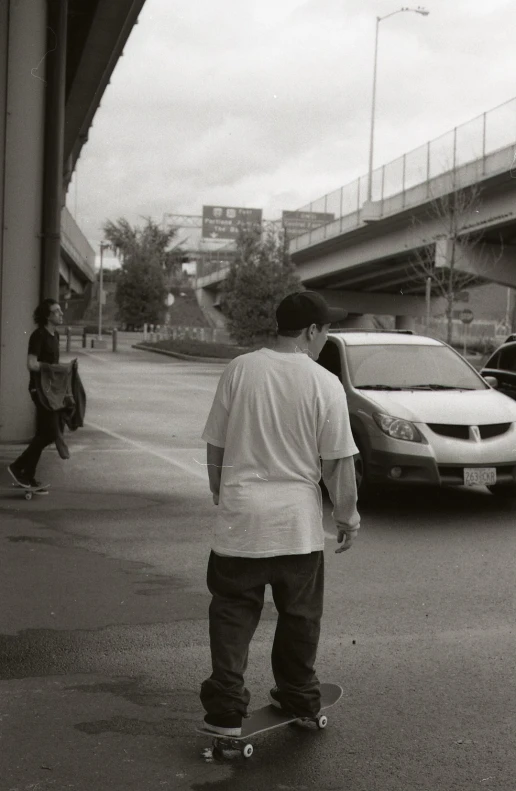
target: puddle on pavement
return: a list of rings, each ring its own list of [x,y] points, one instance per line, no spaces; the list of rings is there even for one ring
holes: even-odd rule
[[[60,546],[59,542],[53,539],[36,536],[7,536],[6,538],[9,542],[14,543],[31,543],[43,545],[53,546],[55,547]]]
[[[68,691],[74,691],[86,694],[110,694],[124,699],[136,705],[147,707],[167,707],[171,710],[182,715],[195,715],[199,709],[198,691],[161,689],[150,687],[143,676],[132,678],[125,678],[95,683],[88,683],[64,688]]]
[[[187,587],[188,583],[186,579],[181,579],[178,577],[162,577],[157,576],[153,577],[149,577],[145,579],[136,581],[134,585],[139,585],[138,589],[134,591],[136,595],[145,596],[156,596],[168,591],[174,591],[183,590]]]
[[[99,736],[107,733],[127,736],[142,737],[149,736],[169,738],[168,739],[187,736],[197,723],[198,717],[190,722],[185,721],[184,716],[179,715],[177,720],[172,718],[153,721],[123,716],[115,716],[108,719],[74,724],[74,728],[80,732],[91,736]]]

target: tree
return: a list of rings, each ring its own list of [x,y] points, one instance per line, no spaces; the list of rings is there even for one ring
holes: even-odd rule
[[[127,325],[140,327],[145,323],[158,324],[162,322],[165,311],[165,301],[168,290],[165,284],[163,272],[149,261],[141,260],[123,265],[117,281],[115,296],[120,318]]]
[[[221,289],[221,310],[226,318],[230,334],[240,345],[250,345],[259,340],[274,335],[276,331],[275,308],[288,293],[304,290],[288,253],[287,240],[270,231],[263,238],[259,229],[241,229],[237,241],[237,257],[230,263],[229,272]]]
[[[493,252],[493,248],[485,243],[482,230],[473,230],[478,221],[476,217],[482,204],[481,195],[482,190],[480,184],[475,184],[470,187],[456,189],[445,195],[436,197],[430,203],[425,219],[437,229],[431,244],[416,248],[411,266],[417,283],[430,278],[432,292],[444,299],[447,324],[447,342],[451,344],[453,331],[453,317],[454,307],[460,295],[468,287],[481,284],[486,276],[502,255],[502,248],[497,252]],[[473,251],[477,260],[481,261],[481,270],[468,274],[467,267],[461,268],[461,264],[470,261]],[[442,266],[436,266],[436,248],[441,240],[446,243],[446,256]],[[422,223],[413,217],[413,227],[421,237]]]
[[[165,302],[168,291],[169,281],[177,276],[177,270],[181,268],[178,258],[170,248],[170,244],[175,235],[175,228],[163,229],[147,217],[144,227],[132,226],[125,218],[121,218],[115,223],[109,221],[105,223],[103,229],[105,238],[116,252],[122,263],[120,273],[117,278],[117,284],[115,296],[120,318],[125,324],[140,326],[144,323],[161,323],[165,310]]]
[[[145,218],[145,226],[133,226],[124,218],[119,218],[116,223],[108,221],[104,224],[103,229],[105,237],[123,263],[129,263],[136,260],[145,260],[162,269],[168,275],[180,266],[175,247],[169,247],[176,234],[176,229],[172,227],[162,228],[150,218]]]

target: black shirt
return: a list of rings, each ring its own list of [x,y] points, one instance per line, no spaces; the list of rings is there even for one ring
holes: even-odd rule
[[[28,347],[28,355],[36,355],[38,362],[53,364],[59,363],[59,334],[56,330],[53,335],[44,327],[38,327],[30,336]],[[34,380],[34,372],[31,372],[30,377],[30,387]]]

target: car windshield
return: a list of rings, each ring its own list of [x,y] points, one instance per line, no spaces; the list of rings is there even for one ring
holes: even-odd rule
[[[480,390],[488,388],[483,379],[447,346],[390,344],[372,344],[368,345],[351,345],[346,348],[351,382],[356,389],[417,389],[440,390],[455,389]]]

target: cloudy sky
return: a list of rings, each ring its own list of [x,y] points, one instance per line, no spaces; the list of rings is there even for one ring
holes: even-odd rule
[[[278,219],[283,209],[293,210],[367,172],[375,19],[405,5],[393,0],[147,0],[103,98],[66,199],[69,207],[94,247],[102,238],[102,223],[122,216],[137,224],[147,215],[161,222],[165,213],[201,214],[203,205],[259,207],[267,219]],[[375,165],[381,165],[516,95],[516,3],[512,0],[426,0],[429,17],[404,12],[380,23],[375,154]]]

